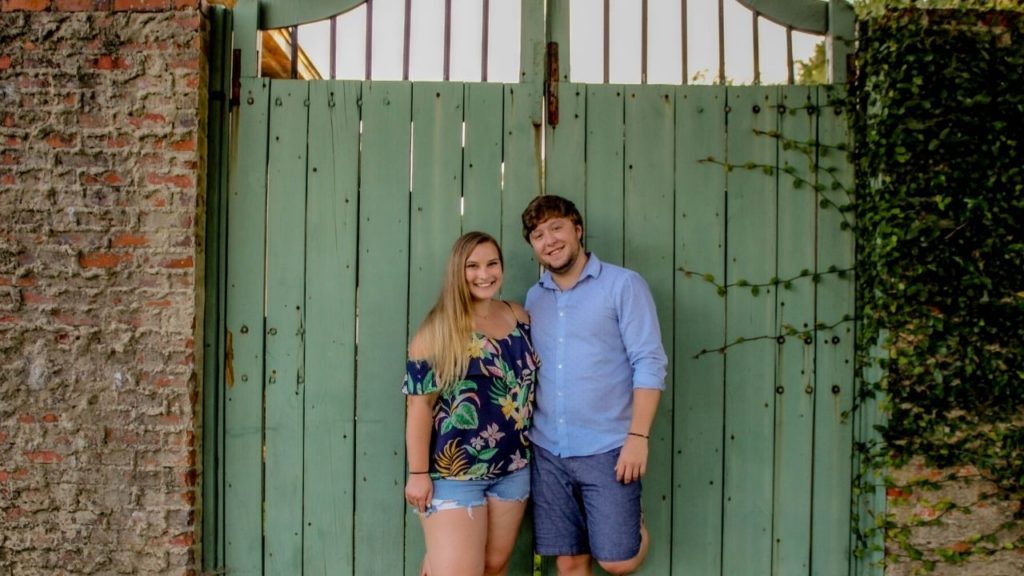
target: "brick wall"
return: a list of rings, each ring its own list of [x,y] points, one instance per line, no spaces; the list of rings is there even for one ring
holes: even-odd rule
[[[34,574],[191,574],[196,572],[197,510],[197,326],[202,326],[196,304],[201,301],[201,238],[205,93],[204,20],[197,0],[0,0],[0,574],[7,576]]]

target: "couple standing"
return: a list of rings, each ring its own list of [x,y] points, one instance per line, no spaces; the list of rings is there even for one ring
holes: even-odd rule
[[[555,195],[535,197],[522,214],[523,233],[546,272],[528,292],[525,307],[497,299],[504,273],[500,245],[489,235],[474,231],[459,238],[451,250],[441,294],[411,342],[403,390],[407,395],[406,439],[409,471],[404,497],[420,514],[427,547],[424,570],[432,576],[504,575],[529,497],[533,498],[535,549],[541,555],[556,556],[559,575],[591,575],[591,558],[613,575],[635,572],[647,553],[649,537],[642,520],[640,479],[646,471],[649,434],[664,383],[667,362],[652,296],[645,282],[637,273],[605,263],[582,248],[583,220],[574,203]]]

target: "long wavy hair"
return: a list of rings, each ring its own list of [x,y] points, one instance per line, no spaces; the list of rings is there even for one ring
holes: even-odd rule
[[[464,234],[455,241],[448,259],[441,293],[419,328],[419,332],[425,341],[426,359],[432,366],[438,386],[442,390],[460,380],[466,373],[469,363],[469,346],[473,334],[472,297],[465,275],[465,264],[471,254],[478,246],[489,243],[495,246],[503,270],[504,264],[503,255],[499,244],[492,236],[483,232],[475,231]]]

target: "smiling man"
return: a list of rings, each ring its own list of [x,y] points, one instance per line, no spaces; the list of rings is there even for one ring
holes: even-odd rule
[[[641,477],[646,473],[649,435],[665,378],[667,364],[654,302],[646,282],[636,272],[603,262],[583,248],[583,219],[572,201],[553,195],[535,197],[522,214],[523,234],[546,271],[528,293],[525,305],[532,318],[535,348],[542,359],[531,438],[536,449],[531,469],[536,553],[557,557],[558,573],[563,576],[591,575],[592,558],[613,575],[635,572],[646,556],[649,538],[641,516]]]

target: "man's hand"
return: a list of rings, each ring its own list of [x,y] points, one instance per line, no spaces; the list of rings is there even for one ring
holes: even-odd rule
[[[638,480],[645,475],[648,456],[648,439],[633,435],[628,435],[622,448],[615,468],[617,481],[628,484]]]
[[[433,490],[432,481],[429,475],[425,474],[413,474],[409,476],[405,489],[405,499],[411,505],[417,508],[420,513],[424,513],[426,509],[431,503]]]

